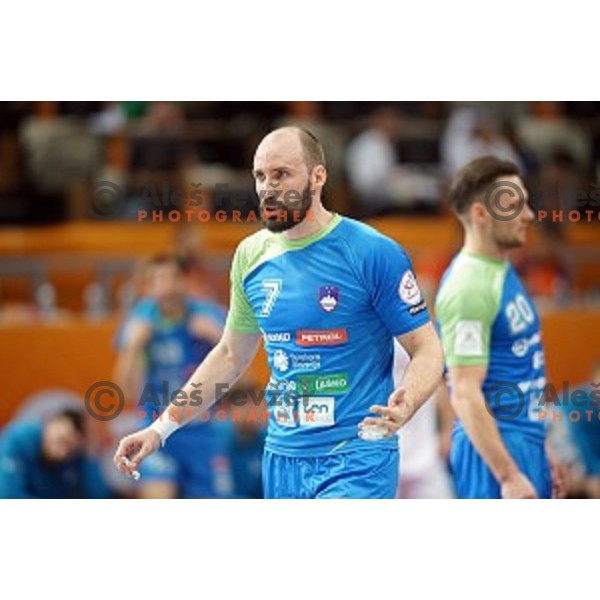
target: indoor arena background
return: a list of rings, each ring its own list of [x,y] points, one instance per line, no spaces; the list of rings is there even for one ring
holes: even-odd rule
[[[514,102],[490,103],[408,102],[3,102],[0,109],[0,428],[26,414],[42,414],[58,405],[81,402],[93,383],[112,380],[115,361],[115,336],[123,315],[139,293],[144,261],[160,253],[174,252],[187,262],[189,292],[227,305],[229,290],[228,272],[234,248],[245,237],[262,226],[246,219],[256,205],[251,174],[252,156],[258,142],[273,127],[295,123],[314,131],[325,147],[329,176],[325,194],[326,208],[366,221],[404,246],[411,256],[422,288],[431,302],[443,271],[463,240],[460,227],[445,205],[450,175],[477,155],[493,154],[515,160],[523,170],[539,220],[531,229],[528,246],[515,254],[515,264],[541,312],[549,381],[574,386],[591,382],[600,353],[600,102]],[[117,420],[94,421],[91,448],[103,461],[105,475],[115,497],[132,493],[110,464],[115,442],[132,425],[125,411]],[[258,388],[267,382],[266,359],[261,351],[249,373],[248,384]],[[188,220],[181,205],[194,197],[201,199]],[[206,212],[200,223],[197,208]]]

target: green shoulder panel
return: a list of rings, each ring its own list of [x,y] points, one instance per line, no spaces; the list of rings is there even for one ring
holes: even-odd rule
[[[504,284],[509,262],[476,256],[463,251],[457,257],[437,296],[435,310],[440,329],[440,334],[448,366],[483,365],[489,362],[492,327],[500,308]]]
[[[265,229],[257,232],[242,241],[235,252],[230,273],[230,303],[226,326],[241,333],[259,333],[260,329],[253,311],[244,292],[243,283],[245,278],[262,263],[277,256],[285,251],[272,233]]]

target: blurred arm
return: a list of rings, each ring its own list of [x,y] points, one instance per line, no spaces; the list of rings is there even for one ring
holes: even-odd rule
[[[438,417],[439,433],[439,451],[444,460],[448,460],[450,452],[452,431],[455,419],[455,415],[450,402],[450,398],[448,388],[446,382],[442,381],[434,393],[433,400],[435,403]]]
[[[114,378],[116,383],[120,386],[124,393],[126,398],[130,400],[135,398],[141,391],[143,376],[145,368],[144,359],[144,350],[151,337],[152,331],[151,326],[147,323],[140,321],[134,321],[129,324],[126,331],[124,344],[122,348],[119,352],[117,361],[114,372]]]
[[[223,333],[223,328],[216,320],[206,316],[202,316],[198,315],[193,317],[190,324],[190,331],[194,337],[209,341],[213,345],[218,344]]]
[[[444,362],[442,347],[438,336],[432,323],[428,323],[396,339],[400,343],[409,355],[411,359],[406,369],[401,383],[399,387],[405,390],[404,401],[413,407],[412,416],[431,396],[440,383]]]
[[[495,419],[487,410],[482,388],[487,372],[487,366],[481,365],[449,367],[451,393],[450,400],[453,409],[461,421],[470,440],[492,472],[497,481],[501,484],[519,474],[519,470],[509,453],[500,435]]]
[[[181,425],[190,421],[201,411],[205,411],[229,391],[232,386],[246,370],[256,354],[262,335],[258,333],[242,333],[226,327],[221,338],[215,347],[206,357],[182,388],[182,396],[185,400],[178,400],[176,404],[171,403],[164,412],[162,418],[163,423],[167,421],[176,422]],[[201,396],[201,403],[195,402],[194,397]]]

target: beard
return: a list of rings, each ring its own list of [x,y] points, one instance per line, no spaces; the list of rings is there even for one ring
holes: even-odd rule
[[[516,249],[522,247],[526,242],[516,234],[512,233],[506,233],[494,232],[493,236],[495,244],[497,245],[497,247],[503,250],[509,250]]]
[[[310,188],[310,182],[308,182],[301,195],[300,202],[300,206],[289,207],[283,202],[276,202],[269,204],[269,208],[277,209],[277,214],[270,218],[266,218],[263,213],[263,221],[266,228],[270,231],[276,233],[280,233],[290,229],[296,225],[304,221],[308,213],[312,206],[312,191]],[[261,208],[263,212],[267,202],[263,202]]]

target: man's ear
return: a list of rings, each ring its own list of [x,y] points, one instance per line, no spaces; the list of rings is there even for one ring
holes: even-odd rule
[[[474,202],[471,206],[468,212],[468,216],[472,223],[481,223],[485,221],[488,213],[485,206],[480,202]]]
[[[317,186],[322,187],[324,186],[327,180],[327,173],[326,168],[322,165],[317,165],[313,170],[312,179],[313,185]]]

